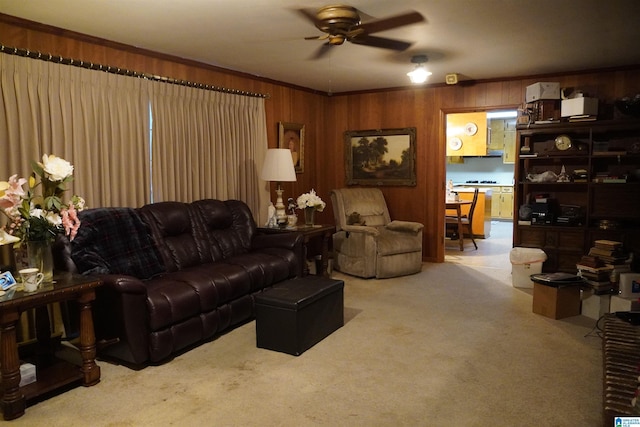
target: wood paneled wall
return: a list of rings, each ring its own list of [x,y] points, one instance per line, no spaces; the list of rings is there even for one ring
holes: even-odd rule
[[[317,217],[324,223],[334,223],[329,196],[331,189],[345,186],[344,148],[343,133],[348,130],[417,127],[417,185],[413,187],[382,187],[393,218],[418,221],[425,224],[423,254],[425,261],[444,261],[444,203],[445,169],[444,113],[520,105],[523,101],[526,86],[537,81],[559,81],[561,86],[577,88],[601,100],[608,115],[613,116],[613,99],[640,93],[640,67],[606,71],[461,84],[454,86],[435,86],[328,96],[301,88],[199,64],[26,22],[0,14],[0,44],[149,73],[240,90],[271,94],[266,103],[269,147],[277,147],[279,121],[305,124],[305,157],[304,173],[299,175],[297,182],[284,185],[285,197],[295,197],[314,188],[328,204],[327,209]]]

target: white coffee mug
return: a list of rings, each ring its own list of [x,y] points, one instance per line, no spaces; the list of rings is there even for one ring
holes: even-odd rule
[[[19,274],[21,275],[23,285],[26,292],[32,292],[36,291],[44,279],[44,274],[40,273],[38,268],[27,268],[19,270]]]

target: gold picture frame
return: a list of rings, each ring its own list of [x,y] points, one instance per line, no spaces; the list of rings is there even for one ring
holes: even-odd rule
[[[396,186],[417,186],[416,171],[416,127],[411,128],[356,131],[345,131],[344,136],[345,141],[346,177],[347,185]]]
[[[300,124],[283,122],[279,122],[279,132],[278,147],[291,149],[294,166],[296,173],[304,173],[304,140],[305,128],[304,124]]]

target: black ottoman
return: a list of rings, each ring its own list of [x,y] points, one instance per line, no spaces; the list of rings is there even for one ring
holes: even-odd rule
[[[259,294],[255,298],[257,347],[278,351],[298,356],[336,330],[344,325],[343,295],[344,281],[310,275],[283,282]]]

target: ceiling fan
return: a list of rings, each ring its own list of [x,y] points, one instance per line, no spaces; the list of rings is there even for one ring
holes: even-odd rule
[[[327,54],[333,46],[341,45],[346,41],[356,44],[400,51],[406,50],[412,43],[399,40],[373,36],[371,34],[396,28],[424,21],[424,17],[420,13],[413,11],[377,20],[362,23],[360,15],[364,14],[353,7],[346,5],[329,5],[321,8],[316,11],[309,9],[299,9],[300,14],[314,24],[320,30],[326,34],[318,36],[305,37],[306,40],[327,40],[314,55],[312,59],[317,59]]]

